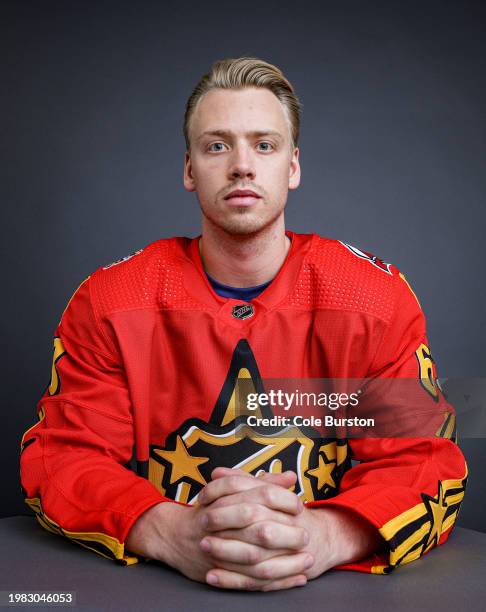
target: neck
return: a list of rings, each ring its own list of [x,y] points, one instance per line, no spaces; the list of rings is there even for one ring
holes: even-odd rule
[[[212,224],[203,217],[203,232],[199,245],[201,257],[205,271],[213,278],[222,284],[234,287],[250,287],[259,285],[269,281],[275,277],[283,263],[290,247],[290,241],[285,234],[283,215],[275,224],[254,234],[248,235],[238,235],[230,234]]]

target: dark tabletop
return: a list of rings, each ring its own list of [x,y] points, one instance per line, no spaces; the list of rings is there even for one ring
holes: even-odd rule
[[[398,569],[390,575],[372,575],[346,571],[331,571],[312,581],[302,588],[270,593],[224,591],[191,581],[162,564],[152,562],[123,567],[42,529],[34,518],[17,516],[0,520],[1,564],[0,591],[76,591],[76,606],[64,609],[131,611],[143,610],[204,611],[248,612],[252,608],[258,611],[300,611],[328,610],[334,612],[351,610],[380,612],[406,610],[446,610],[467,611],[484,610],[486,605],[486,534],[457,527],[445,545],[433,550],[425,557]],[[55,609],[34,606],[38,609]]]

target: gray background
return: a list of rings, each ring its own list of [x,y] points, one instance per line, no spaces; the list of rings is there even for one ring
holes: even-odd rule
[[[183,191],[182,180],[183,139],[181,129],[183,107],[192,87],[216,58],[255,54],[281,67],[294,85],[304,106],[301,144],[302,185],[289,199],[286,222],[292,230],[336,237],[378,254],[404,271],[419,297],[428,320],[428,335],[441,377],[480,377],[485,375],[484,211],[486,144],[486,11],[480,2],[260,2],[4,2],[1,6],[1,155],[0,178],[3,240],[2,319],[2,468],[3,516],[25,513],[18,482],[18,447],[21,433],[35,421],[35,405],[49,380],[53,329],[76,286],[92,271],[161,237],[199,233],[199,209],[194,195]],[[480,512],[486,493],[481,470],[486,454],[484,439],[460,441],[470,465],[470,482],[459,524],[486,531]]]

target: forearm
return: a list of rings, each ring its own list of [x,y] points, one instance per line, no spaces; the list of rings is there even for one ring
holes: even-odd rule
[[[152,507],[140,515],[129,531],[125,543],[127,549],[138,555],[164,562],[172,566],[174,565],[175,547],[174,527],[181,522],[181,513],[186,509],[183,505],[170,502],[162,502]]]
[[[201,527],[200,511],[197,506],[188,506],[175,502],[168,501],[156,505],[141,515],[133,525],[127,536],[126,545],[129,550],[139,555],[163,562],[179,571],[191,579],[204,582],[208,571],[212,568],[211,558],[201,550],[200,543],[205,533]]]
[[[311,514],[313,522],[316,526],[315,538],[316,544],[313,548],[322,552],[316,559],[316,567],[313,572],[317,572],[314,577],[336,566],[366,558],[384,548],[385,542],[376,528],[358,515],[342,508],[326,507],[307,509]]]

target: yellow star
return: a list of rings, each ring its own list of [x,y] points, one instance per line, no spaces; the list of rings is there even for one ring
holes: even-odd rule
[[[307,471],[307,474],[314,477],[318,479],[317,489],[320,490],[327,484],[336,489],[336,484],[331,474],[335,466],[335,461],[333,461],[326,463],[322,455],[323,454],[319,454],[319,463],[318,467]]]
[[[425,548],[427,549],[431,543],[437,543],[441,533],[444,517],[447,510],[447,506],[444,502],[442,484],[443,483],[439,482],[439,489],[437,497],[433,498],[423,493],[423,497],[431,522],[431,528]]]
[[[157,454],[171,464],[172,467],[171,472],[170,485],[182,478],[189,478],[203,485],[207,484],[205,479],[201,474],[198,468],[200,464],[206,463],[209,459],[208,457],[194,457],[189,454],[180,436],[177,436],[176,448],[174,451],[154,449]]]

